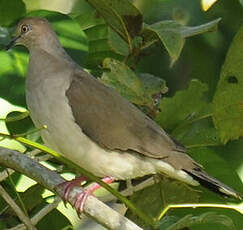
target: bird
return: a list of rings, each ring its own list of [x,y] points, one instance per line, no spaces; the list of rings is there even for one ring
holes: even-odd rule
[[[105,85],[73,61],[61,45],[56,34],[47,19],[38,17],[29,17],[21,20],[17,25],[16,36],[7,47],[8,49],[16,45],[25,46],[29,51],[29,62],[26,80],[26,101],[32,120],[37,128],[45,126],[40,132],[42,138],[45,144],[60,153],[65,157],[81,167],[89,171],[109,183],[115,180],[126,180],[156,174],[165,175],[193,186],[201,185],[221,194],[239,199],[241,199],[241,194],[208,174],[201,165],[192,159],[186,152],[186,148],[171,136],[154,121],[113,89]],[[89,192],[80,197],[82,207]]]

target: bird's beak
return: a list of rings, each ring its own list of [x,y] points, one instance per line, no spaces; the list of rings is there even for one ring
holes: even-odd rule
[[[10,42],[8,42],[10,43],[5,46],[5,50],[8,50],[14,46],[16,42],[21,36],[21,35],[18,36],[13,38]]]

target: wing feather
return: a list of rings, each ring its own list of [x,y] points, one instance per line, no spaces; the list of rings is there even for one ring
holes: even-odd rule
[[[95,141],[102,147],[112,150],[132,150],[147,156],[155,158],[164,158],[168,157],[168,153],[176,150],[184,152],[184,147],[178,144],[170,138],[168,134],[151,119],[117,93],[112,89],[104,85],[92,76],[82,70],[73,75],[71,84],[69,88],[66,92],[75,120],[85,134],[94,141]]]

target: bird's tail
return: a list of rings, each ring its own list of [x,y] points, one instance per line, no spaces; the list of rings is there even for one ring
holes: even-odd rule
[[[235,191],[235,190],[224,184],[218,180],[208,175],[205,171],[200,168],[194,168],[194,169],[189,171],[185,170],[184,171],[193,177],[193,179],[197,180],[201,185],[217,193],[232,197],[242,200],[242,195]]]

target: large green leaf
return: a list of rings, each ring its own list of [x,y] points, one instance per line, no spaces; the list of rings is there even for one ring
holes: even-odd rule
[[[12,1],[6,0],[0,0],[0,26],[8,26],[16,22],[17,19],[24,15],[26,11],[25,6],[25,5],[22,0],[10,0]]]
[[[229,186],[233,188],[237,191],[242,194],[243,192],[243,185],[239,177],[236,172],[227,161],[226,161],[221,157],[221,153],[220,149],[215,148],[211,147],[196,147],[192,148],[188,148],[186,153],[190,154],[193,159],[204,167],[206,172],[210,175],[216,178]],[[227,200],[223,197],[215,193],[203,188],[203,193],[201,193],[200,201],[203,202],[220,202],[218,201],[225,203]]]
[[[227,229],[232,230],[236,230],[235,226],[233,222],[229,217],[225,215],[221,215],[213,212],[207,212],[205,213],[204,213],[199,216],[195,216],[191,214],[189,214],[185,216],[177,221],[176,222],[176,218],[170,216],[164,220],[161,221],[159,228],[161,230],[181,230],[195,225],[202,224],[212,223],[217,225],[223,225],[227,227]],[[170,219],[170,223],[168,223],[169,221]]]
[[[129,49],[128,45],[114,30],[110,28],[108,28],[108,43],[113,51],[119,54],[124,56],[128,56],[129,54]]]
[[[229,140],[236,139],[243,135],[243,84],[243,70],[242,66],[243,60],[243,27],[241,27],[234,39],[229,49],[220,75],[220,79],[217,88],[213,101],[213,118],[215,126],[219,131],[222,142],[225,143]]]
[[[0,132],[3,133],[8,133],[8,132],[5,121],[7,114],[13,111],[20,111],[22,112],[27,111],[23,108],[15,106],[0,98]],[[17,150],[21,152],[23,152],[27,149],[25,147],[18,142],[17,141],[8,139],[0,138],[0,146]]]
[[[7,100],[12,103],[20,105],[24,105],[25,103],[24,90],[24,76],[26,75],[28,62],[28,56],[27,51],[21,48],[23,47],[19,47],[9,51],[8,52],[0,50],[0,61],[1,65],[0,72],[0,78],[1,82],[0,87],[0,97],[1,97]]]
[[[146,188],[141,191],[134,193],[131,197],[131,201],[146,214],[152,218],[157,218],[161,212],[166,206],[170,204],[189,203],[197,203],[199,200],[199,196],[198,192],[190,188],[183,183],[173,180],[166,178],[161,178],[160,182]],[[134,214],[128,211],[127,216],[140,225],[143,224]]]
[[[131,39],[140,34],[142,26],[142,15],[136,7],[128,0],[88,0],[88,1],[97,11],[104,19],[109,26],[115,31],[126,41],[131,45]]]
[[[74,16],[73,15],[74,20],[78,22],[81,28],[87,36],[88,40],[88,56],[85,62],[85,67],[92,69],[97,67],[107,57],[119,59],[122,57],[120,55],[124,52],[122,47],[125,42],[122,39],[122,44],[117,45],[121,39],[115,32],[109,30],[103,19],[99,17],[95,11],[91,11],[93,12],[84,13]]]
[[[121,62],[108,58],[104,60],[103,65],[104,69],[108,69],[109,70],[104,72],[100,80],[105,84],[113,88],[123,96],[133,103],[141,106],[145,106],[153,110],[154,106],[155,106],[154,101],[157,98],[153,98],[158,94],[166,92],[167,88],[164,80],[157,78],[152,75],[142,73],[140,77],[135,74],[128,66]]]
[[[193,120],[193,119],[183,123],[183,124],[178,126],[177,128],[172,131],[171,135],[181,142],[182,143],[188,148],[190,148],[202,146],[214,146],[219,145],[221,144],[218,131],[215,129],[212,121],[211,117],[209,117],[203,118],[203,116]]]
[[[204,33],[210,31],[215,30],[220,19],[215,20],[208,23],[193,27],[187,26],[182,25],[175,21],[162,21],[155,23],[151,25],[145,25],[143,31],[142,35],[144,39],[144,48],[148,47],[155,42],[160,41],[165,47],[170,56],[172,65],[178,58],[180,54],[185,42],[185,38],[193,36]]]
[[[1,34],[0,39],[0,50],[4,49],[7,44],[10,40],[10,34],[7,28],[1,27],[0,28],[0,36]]]
[[[11,135],[17,135],[27,133],[31,128],[32,130],[34,126],[32,121],[30,117],[28,112],[11,111],[7,116],[5,120],[6,126],[8,130]]]
[[[162,127],[166,129],[171,130],[175,129],[179,125],[188,120],[198,116],[200,113],[207,105],[206,101],[204,99],[204,94],[208,89],[206,84],[202,83],[198,80],[193,79],[187,89],[178,92],[171,98],[163,98],[159,106],[161,111],[156,118],[156,120]]]

